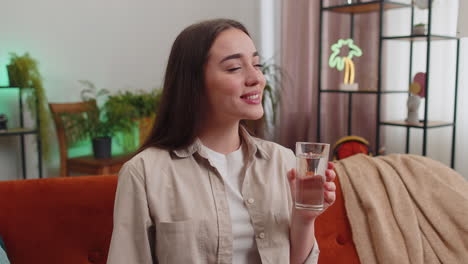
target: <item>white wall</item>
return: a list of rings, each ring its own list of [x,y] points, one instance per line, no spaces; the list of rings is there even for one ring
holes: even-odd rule
[[[2,1],[0,21],[0,85],[5,85],[6,71],[3,66],[7,63],[9,51],[21,54],[26,51],[39,61],[49,102],[67,102],[80,100],[79,95],[82,88],[77,81],[83,79],[91,80],[97,87],[117,91],[121,89],[149,89],[161,86],[164,71],[171,45],[175,37],[185,26],[204,19],[226,17],[238,20],[246,25],[256,43],[260,43],[260,2],[249,0],[200,0],[196,1],[178,0],[167,1],[163,0],[46,0],[38,1],[17,0],[13,1]],[[0,180],[21,179],[21,166],[19,160],[18,138],[0,138]],[[10,126],[17,122],[16,100],[10,91],[7,97],[0,89],[0,105],[8,104]],[[33,146],[28,149],[28,178],[37,178],[36,160]],[[57,143],[53,142],[54,154],[49,169],[45,171],[48,176],[56,176],[58,164]],[[55,140],[55,133],[51,135]]]
[[[456,41],[436,41],[431,44],[430,76],[429,81],[429,120],[451,121],[453,117],[453,112],[455,77]],[[468,147],[468,141],[466,137],[468,130],[468,119],[465,115],[468,111],[468,64],[468,45],[465,39],[461,46],[459,75],[458,110],[456,137],[456,152],[455,169],[468,179],[468,164],[465,151]],[[384,83],[384,89],[403,90],[408,89],[409,53],[409,42],[397,41],[386,41],[384,47],[385,56]],[[458,0],[434,0],[432,27],[433,34],[455,36],[457,31]],[[428,139],[427,152],[428,156],[449,165],[451,152],[452,128],[434,128],[428,130]],[[394,10],[386,13],[385,22],[385,35],[408,35],[410,31],[410,10]],[[401,120],[407,117],[406,103],[407,95],[384,95],[384,100],[386,104],[384,120]],[[385,127],[386,137],[385,145],[388,152],[405,152],[406,129],[397,127]],[[426,72],[426,42],[419,42],[414,45],[413,64],[413,75],[418,72]],[[410,153],[417,154],[422,154],[422,142],[423,134],[421,129],[411,129]],[[427,10],[416,9],[414,23],[427,22]],[[424,108],[421,102],[420,112],[420,118],[423,118]]]

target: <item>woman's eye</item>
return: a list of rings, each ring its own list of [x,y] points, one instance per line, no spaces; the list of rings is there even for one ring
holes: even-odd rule
[[[254,66],[261,69],[261,67],[262,69],[264,65],[262,64],[255,64]]]
[[[227,71],[232,72],[236,71],[237,70],[241,68],[239,67],[235,67],[227,69]]]

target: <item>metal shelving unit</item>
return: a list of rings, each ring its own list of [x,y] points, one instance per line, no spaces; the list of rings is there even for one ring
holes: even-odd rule
[[[25,135],[36,135],[37,145],[38,168],[39,178],[42,178],[42,157],[41,142],[38,129],[40,124],[39,118],[36,118],[36,128],[24,128],[23,109],[23,103],[22,92],[21,90],[26,88],[4,86],[0,86],[0,93],[2,89],[18,89],[19,107],[19,113],[20,127],[10,128],[5,131],[0,131],[0,137],[5,137],[20,136],[20,146],[21,156],[22,172],[23,180],[27,178],[25,146]],[[36,113],[37,111],[37,99],[36,101]]]
[[[351,125],[352,101],[353,95],[366,94],[373,94],[377,96],[376,123],[376,136],[374,148],[377,152],[380,148],[380,140],[381,126],[393,126],[406,128],[406,145],[405,152],[409,154],[409,143],[411,128],[423,130],[422,155],[427,156],[427,130],[433,128],[452,127],[451,167],[454,168],[455,152],[455,145],[457,108],[459,58],[460,41],[457,37],[432,34],[431,28],[432,20],[432,4],[429,0],[428,17],[428,32],[424,35],[415,34],[404,36],[383,36],[383,18],[386,10],[402,8],[411,8],[411,29],[414,23],[414,6],[410,4],[401,3],[393,1],[380,0],[361,3],[347,4],[323,7],[323,1],[320,1],[319,56],[318,67],[319,71],[318,78],[318,84],[319,92],[318,96],[317,137],[318,142],[320,142],[321,136],[321,97],[323,93],[338,93],[347,94],[348,98],[348,135],[351,135],[352,130]],[[351,38],[353,38],[354,30],[354,15],[364,13],[375,12],[379,12],[379,37],[378,60],[378,78],[376,90],[366,90],[350,91],[322,89],[321,78],[322,55],[323,12],[334,12],[342,14],[348,14],[350,17],[350,26]],[[408,95],[408,91],[387,91],[382,89],[382,50],[384,41],[409,41],[410,45],[409,80],[409,85],[412,81],[413,57],[413,46],[415,41],[423,41],[427,43],[426,54],[426,96],[424,102],[424,117],[419,124],[414,124],[401,120],[381,120],[382,99],[382,95],[399,93]],[[432,41],[456,41],[457,45],[456,50],[455,90],[454,97],[454,113],[452,121],[438,121],[430,120],[428,115],[429,99],[430,91],[429,76],[431,44]]]

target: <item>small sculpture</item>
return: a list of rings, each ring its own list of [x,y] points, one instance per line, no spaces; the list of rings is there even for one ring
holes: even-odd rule
[[[419,72],[414,76],[413,82],[410,86],[409,91],[410,92],[407,103],[408,112],[408,116],[406,122],[414,124],[419,124],[419,109],[421,98],[424,98],[426,93],[426,73]]]
[[[329,65],[331,68],[335,68],[341,72],[345,68],[345,73],[343,83],[339,85],[341,90],[358,90],[358,84],[354,83],[355,73],[355,69],[354,64],[352,60],[353,56],[359,57],[362,56],[362,50],[356,45],[354,43],[352,39],[345,39],[347,40],[340,39],[338,42],[332,45],[331,49],[333,52],[330,56],[329,61]],[[347,56],[341,57],[339,56],[340,50],[346,44],[349,48],[349,52]]]

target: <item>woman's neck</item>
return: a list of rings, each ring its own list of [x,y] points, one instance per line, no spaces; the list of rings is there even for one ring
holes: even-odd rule
[[[241,142],[239,131],[239,122],[235,122],[227,125],[205,124],[198,134],[199,138],[205,146],[215,151],[220,153],[227,154],[239,149]]]

